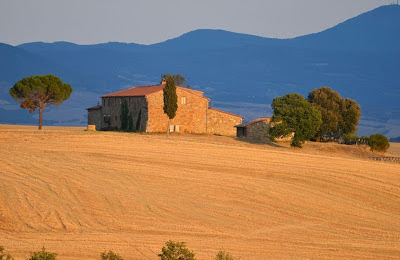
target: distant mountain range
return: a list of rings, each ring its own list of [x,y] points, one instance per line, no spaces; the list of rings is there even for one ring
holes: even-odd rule
[[[391,137],[399,136],[400,130],[400,6],[393,5],[381,7],[346,21],[325,31],[291,39],[273,39],[218,30],[198,30],[187,33],[177,38],[150,45],[119,43],[114,42],[91,45],[81,45],[65,42],[48,43],[36,42],[13,46],[0,43],[0,123],[36,123],[37,115],[19,109],[18,104],[9,97],[8,90],[17,81],[23,77],[38,74],[55,74],[73,86],[74,91],[72,97],[59,108],[50,108],[44,115],[44,124],[77,125],[85,125],[87,120],[85,108],[96,104],[102,94],[137,85],[158,84],[162,73],[182,73],[193,88],[204,91],[215,107],[245,116],[245,120],[250,120],[256,117],[270,115],[272,98],[288,93],[297,92],[306,96],[313,88],[328,86],[337,91],[343,96],[355,99],[362,107],[363,116],[358,134],[362,135],[378,132]]]

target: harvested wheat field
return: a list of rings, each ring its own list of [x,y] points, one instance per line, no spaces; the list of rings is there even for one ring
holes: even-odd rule
[[[166,240],[185,241],[188,247],[196,253],[197,259],[213,259],[219,250],[223,249],[242,259],[400,259],[400,164],[370,161],[365,148],[352,148],[329,144],[307,144],[303,150],[264,144],[252,144],[225,137],[193,135],[172,135],[168,139],[163,135],[155,135],[109,132],[88,132],[81,128],[48,128],[38,132],[35,127],[1,125],[0,133],[0,242],[17,260],[26,259],[31,251],[37,251],[44,245],[48,251],[58,253],[58,259],[99,259],[100,252],[111,249],[126,259],[156,259]]]

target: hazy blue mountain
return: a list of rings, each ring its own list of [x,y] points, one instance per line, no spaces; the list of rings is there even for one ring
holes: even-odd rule
[[[299,37],[291,40],[290,43],[299,47],[308,47],[326,49],[342,50],[361,51],[377,51],[379,52],[394,51],[400,52],[399,44],[400,38],[400,6],[396,5],[390,5],[381,7],[346,21],[334,27],[319,33]]]
[[[400,136],[392,138],[388,141],[392,142],[395,142],[400,143]]]
[[[212,101],[214,106],[245,116],[246,120],[271,113],[270,104],[275,97],[292,92],[298,92],[305,95],[314,88],[329,86],[344,96],[357,100],[362,106],[363,117],[360,126],[360,134],[379,132],[396,137],[400,131],[400,109],[398,102],[400,95],[400,6],[384,6],[349,20],[322,32],[286,40],[266,38],[218,30],[201,29],[184,34],[179,37],[155,44],[147,45],[120,43],[115,42],[91,45],[79,45],[66,42],[46,43],[38,42],[22,44],[16,47],[0,44],[0,109],[7,107],[10,112],[13,103],[7,95],[9,87],[23,76],[34,74],[56,74],[74,87],[74,95],[59,109],[52,109],[47,116],[48,123],[69,124],[84,124],[86,119],[85,108],[96,104],[102,94],[131,86],[159,83],[161,73],[179,73],[185,75],[190,85],[196,89],[202,90]],[[13,117],[1,111],[0,122],[19,122]]]

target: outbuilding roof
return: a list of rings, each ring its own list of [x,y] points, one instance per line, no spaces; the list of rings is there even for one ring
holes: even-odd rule
[[[263,121],[267,121],[269,122],[271,121],[271,117],[262,117],[249,121],[248,122],[237,125],[234,127],[246,127],[255,123]]]
[[[102,107],[102,105],[95,105],[97,106],[93,106],[86,109],[87,110],[95,110],[103,108]]]

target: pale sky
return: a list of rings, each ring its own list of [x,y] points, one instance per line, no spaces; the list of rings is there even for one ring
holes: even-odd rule
[[[321,31],[362,13],[397,0],[223,0],[51,0],[0,0],[0,42],[15,45],[22,43],[36,41],[50,42],[59,41],[67,41],[82,44],[89,44],[113,41],[135,43],[151,44],[167,40],[196,29],[222,29],[230,31],[275,38],[289,38]]]

